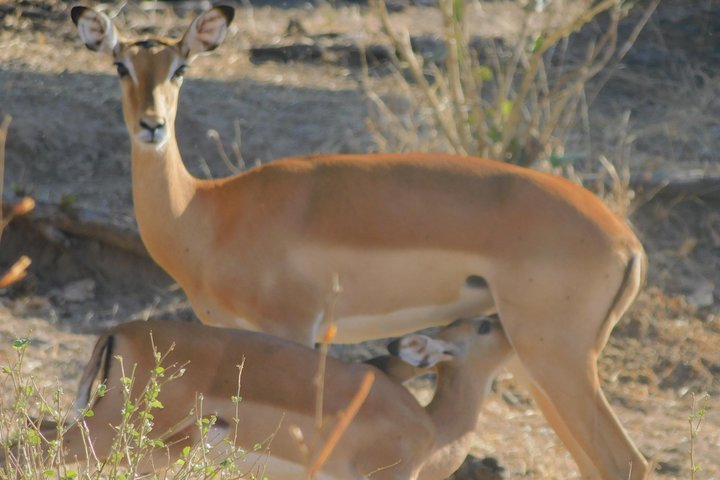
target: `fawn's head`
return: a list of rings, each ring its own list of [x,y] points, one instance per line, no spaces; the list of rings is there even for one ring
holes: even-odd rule
[[[489,370],[497,368],[508,360],[513,351],[510,345],[497,317],[482,317],[470,319],[460,319],[443,328],[434,335],[413,334],[405,336],[391,343],[388,347],[391,353],[407,363],[420,368],[428,368],[446,362],[449,366],[476,365]]]

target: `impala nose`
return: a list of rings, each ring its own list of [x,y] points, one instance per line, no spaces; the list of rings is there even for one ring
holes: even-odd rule
[[[158,119],[144,118],[140,120],[139,124],[141,128],[140,137],[142,140],[148,143],[159,143],[163,141],[165,136],[165,123],[164,119]]]
[[[159,130],[163,128],[165,124],[164,120],[154,120],[144,119],[140,121],[140,126],[144,129],[148,130],[149,132],[154,133]]]

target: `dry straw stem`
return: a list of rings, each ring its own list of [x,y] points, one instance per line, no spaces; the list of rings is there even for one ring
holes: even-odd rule
[[[337,330],[334,319],[335,305],[338,297],[342,291],[338,275],[334,274],[330,293],[326,301],[326,306],[324,310],[324,323],[326,327],[320,346],[320,356],[318,370],[314,379],[314,383],[316,390],[315,427],[318,431],[322,428],[323,419],[324,385],[328,351],[328,346],[335,337]]]
[[[233,152],[237,159],[238,165],[235,165],[230,159],[222,143],[219,132],[214,129],[208,129],[207,136],[215,142],[218,154],[223,162],[230,172],[232,174],[236,174],[241,172],[246,169],[246,165],[242,157],[239,144],[240,138],[239,122],[235,121],[236,140],[232,145]]]
[[[340,415],[337,424],[328,437],[315,460],[309,470],[310,479],[314,478],[327,460],[361,407],[368,395],[375,380],[375,376],[372,372],[368,371],[363,378],[356,393],[346,409]]]
[[[27,268],[30,266],[31,262],[30,258],[26,256],[21,256],[0,279],[0,289],[8,288],[11,285],[23,279],[27,276]]]

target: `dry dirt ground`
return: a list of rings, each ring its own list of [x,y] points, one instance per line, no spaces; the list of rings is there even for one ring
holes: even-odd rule
[[[606,392],[628,432],[655,466],[655,478],[690,478],[689,453],[691,397],[709,393],[707,414],[698,436],[695,455],[702,468],[695,478],[720,479],[720,310],[715,289],[720,283],[720,216],[717,197],[684,195],[641,200],[631,217],[650,255],[649,285],[615,331],[600,363]],[[69,2],[47,1],[0,2],[0,115],[13,114],[7,149],[5,193],[31,193],[40,203],[101,212],[118,221],[131,223],[129,146],[120,111],[119,90],[112,66],[80,45],[68,18]],[[188,167],[199,176],[223,176],[229,173],[207,131],[214,128],[228,149],[241,131],[241,152],[248,163],[268,161],[284,155],[317,152],[368,152],[378,148],[366,127],[367,109],[357,85],[358,72],[351,67],[325,62],[253,65],[249,60],[248,47],[280,42],[290,18],[298,18],[314,33],[339,32],[351,38],[377,39],[377,24],[364,8],[320,6],[282,9],[268,7],[240,8],[226,45],[194,64],[183,88],[178,125],[180,146]],[[59,383],[70,396],[96,333],[106,326],[133,318],[165,316],[192,318],[180,290],[142,255],[122,251],[96,239],[73,235],[47,221],[30,220],[13,224],[4,234],[0,257],[3,267],[23,253],[35,260],[28,280],[0,294],[0,363],[5,364],[13,358],[12,339],[27,335],[33,342],[25,366],[45,387]],[[620,135],[633,137],[626,160],[633,172],[698,169],[715,174],[720,168],[720,78],[717,67],[720,56],[720,8],[716,1],[662,3],[635,48],[591,109],[594,150],[613,152],[612,141]],[[512,379],[503,375],[479,425],[475,455],[496,457],[507,478],[574,478],[577,474],[571,459],[524,392]],[[142,10],[132,1],[120,17],[138,30],[159,24],[158,32],[177,31],[174,25],[190,20],[183,11]],[[428,8],[411,7],[393,16],[419,33],[433,32],[437,18]],[[477,28],[491,35],[513,19],[497,1],[477,13]],[[392,92],[392,83],[378,75],[375,81],[380,92]],[[619,120],[630,111],[627,125]],[[344,355],[363,355],[356,349]]]

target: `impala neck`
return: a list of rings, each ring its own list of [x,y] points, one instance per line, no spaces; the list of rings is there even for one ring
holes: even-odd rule
[[[423,473],[420,478],[447,478],[462,464],[470,448],[482,402],[490,386],[490,381],[477,385],[479,378],[492,378],[491,372],[482,372],[482,366],[476,369],[440,364],[438,367],[436,392],[431,402],[426,408],[432,419],[437,433],[433,453],[423,468]]]
[[[197,228],[193,229],[193,218],[191,205],[196,194],[199,181],[188,172],[184,165],[175,138],[171,137],[164,148],[155,150],[132,141],[132,183],[134,207],[142,240],[152,257],[164,268],[168,271],[170,258],[178,258],[177,250],[187,250],[191,244],[197,243]],[[175,277],[174,272],[168,272]]]

